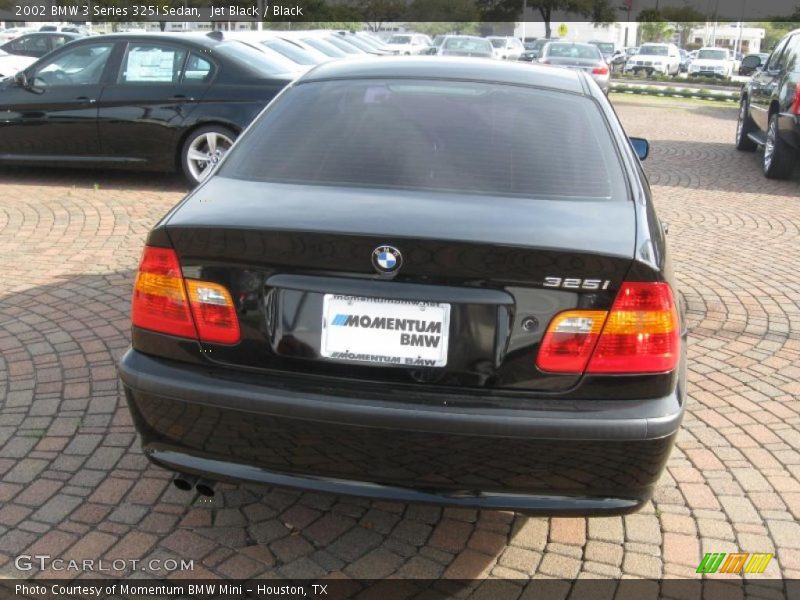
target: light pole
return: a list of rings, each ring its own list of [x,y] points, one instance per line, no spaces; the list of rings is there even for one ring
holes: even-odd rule
[[[526,20],[527,4],[527,0],[523,0],[522,21],[522,40],[524,44],[526,37]]]
[[[743,20],[745,9],[746,0],[742,0],[742,7],[740,16],[739,27],[739,33],[735,52],[740,53],[742,52],[741,46],[742,48],[743,26]]]

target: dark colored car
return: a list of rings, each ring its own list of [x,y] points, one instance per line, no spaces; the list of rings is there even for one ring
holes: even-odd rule
[[[783,179],[790,177],[797,163],[800,149],[800,28],[789,33],[778,43],[766,62],[743,87],[736,133],[736,148],[745,151],[755,151],[760,145],[764,147],[762,166],[765,177]]]
[[[0,46],[0,49],[10,54],[39,58],[71,41],[84,37],[79,33],[63,32],[42,32],[26,34],[16,38]]]
[[[539,57],[543,48],[552,39],[544,38],[540,38],[533,41],[528,42],[527,40],[524,44],[526,50],[519,56],[519,61],[528,62],[536,61]]]
[[[241,131],[295,75],[284,71],[286,62],[274,63],[263,53],[237,41],[219,41],[209,37],[178,34],[119,34],[79,39],[37,61],[16,78],[0,83],[0,111],[5,111],[0,127],[0,163],[116,167],[168,171],[181,169],[193,184],[203,179]]]
[[[688,72],[688,68],[690,60],[688,51],[683,49],[679,49],[680,59],[680,73],[684,73]]]
[[[738,72],[739,76],[747,76],[751,75],[768,61],[769,55],[768,53],[755,53],[753,54],[749,54],[742,58]]]
[[[646,140],[628,140],[606,96],[581,72],[504,62],[400,56],[390,61],[368,59],[325,63],[299,79],[261,114],[209,178],[160,221],[149,234],[133,290],[132,347],[119,362],[119,372],[145,454],[153,462],[178,473],[177,485],[212,494],[211,480],[249,481],[389,499],[556,514],[613,514],[634,511],[649,499],[675,440],[685,407],[686,377],[684,328],[662,230],[639,161],[646,153]]]

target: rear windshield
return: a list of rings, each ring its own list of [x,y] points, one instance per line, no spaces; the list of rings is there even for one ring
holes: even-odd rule
[[[334,34],[334,35],[325,38],[324,40],[333,45],[347,54],[364,54],[364,51],[357,47],[349,43],[346,40],[342,39]]]
[[[587,97],[499,84],[418,80],[352,80],[303,83],[288,92],[260,117],[229,154],[219,172],[222,176],[251,180],[288,183],[380,187],[549,198],[614,199],[625,197],[625,186],[619,159],[599,108]]]
[[[240,66],[249,69],[254,75],[261,76],[265,74],[275,75],[289,72],[297,68],[290,60],[279,57],[272,57],[242,42],[233,40],[214,45],[214,52],[235,61]]]
[[[321,63],[325,59],[318,59],[298,46],[290,42],[278,39],[268,39],[260,42],[265,46],[295,62],[302,65],[315,65]]]
[[[388,43],[393,44],[411,44],[412,41],[411,36],[403,35],[393,35],[388,41]]]
[[[491,54],[492,48],[490,43],[482,39],[452,37],[445,40],[443,49],[452,51],[475,52],[483,52]]]
[[[500,49],[505,47],[506,43],[506,42],[505,38],[488,38],[493,47],[496,48]]]
[[[697,59],[718,60],[723,60],[727,59],[727,52],[724,50],[700,50],[697,55]]]
[[[594,59],[597,60],[602,58],[600,52],[595,46],[587,45],[563,44],[554,44],[552,43],[547,45],[545,49],[547,57],[554,58]]]
[[[644,45],[639,48],[638,54],[643,55],[664,56],[668,56],[668,49],[666,46],[650,45]]]
[[[609,54],[614,54],[614,44],[612,43],[592,42],[601,52]]]
[[[330,57],[338,58],[346,56],[346,53],[331,44],[328,43],[323,40],[314,38],[307,38],[302,41],[309,46],[317,50]]]

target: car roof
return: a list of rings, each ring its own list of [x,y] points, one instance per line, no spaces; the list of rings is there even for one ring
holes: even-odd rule
[[[450,38],[469,39],[476,40],[487,41],[488,38],[484,38],[479,36],[462,34],[449,34],[444,36],[449,39]]]
[[[300,78],[297,83],[335,79],[394,79],[466,80],[480,82],[542,87],[574,93],[585,94],[580,73],[572,70],[555,68],[543,65],[519,64],[514,61],[497,61],[485,59],[470,59],[450,57],[434,57],[398,56],[392,57],[353,59],[327,62],[317,66]]]
[[[563,40],[550,40],[548,44],[557,45],[561,45],[584,46],[589,46],[596,47],[593,42],[587,42],[587,43],[571,41]]]
[[[42,36],[62,36],[85,37],[83,34],[74,32],[64,31],[30,31],[23,34],[14,39],[19,39],[25,37],[30,37],[35,35]]]
[[[88,37],[85,36],[81,39],[86,39],[94,43],[101,39],[120,40],[142,40],[155,41],[159,40],[166,41],[181,41],[193,43],[193,44],[212,48],[222,43],[236,40],[236,38],[220,39],[212,38],[206,34],[194,33],[147,32],[120,32]]]

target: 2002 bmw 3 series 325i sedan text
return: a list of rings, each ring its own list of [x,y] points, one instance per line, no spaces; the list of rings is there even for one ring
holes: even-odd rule
[[[291,85],[254,121],[211,176],[150,231],[135,284],[132,309],[133,345],[120,362],[121,378],[148,458],[180,474],[184,487],[194,479],[248,481],[388,499],[555,514],[610,514],[634,511],[647,501],[667,459],[683,415],[685,396],[685,336],[663,235],[636,152],[646,157],[646,141],[628,139],[600,88],[580,71],[478,60],[402,57],[331,63],[317,67]]]

